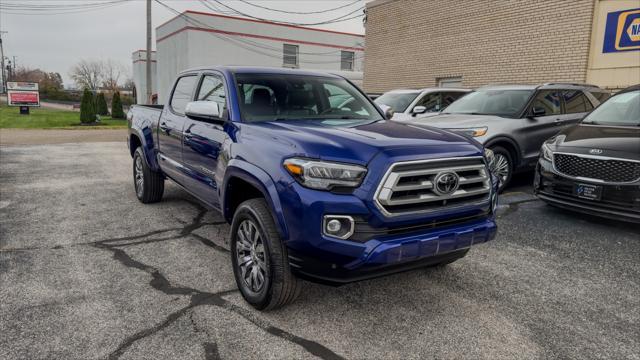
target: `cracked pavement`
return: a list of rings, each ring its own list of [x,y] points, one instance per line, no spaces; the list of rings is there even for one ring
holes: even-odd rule
[[[131,159],[124,143],[88,143],[30,146],[2,146],[0,154],[0,359],[221,359],[318,358],[325,359],[526,358],[640,358],[640,227],[576,214],[546,206],[531,195],[525,179],[501,197],[498,238],[492,242],[473,248],[467,257],[444,268],[427,268],[335,288],[305,282],[302,295],[293,305],[263,314],[246,305],[235,288],[227,246],[228,227],[217,213],[205,209],[184,191],[168,182],[162,203],[144,206],[135,199],[131,176]]]

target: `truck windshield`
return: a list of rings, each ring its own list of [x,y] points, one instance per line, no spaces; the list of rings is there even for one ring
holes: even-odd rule
[[[381,105],[385,105],[391,107],[394,112],[403,113],[408,107],[416,98],[421,92],[389,92],[380,96],[374,100],[376,104]]]
[[[239,95],[239,100],[243,121],[252,122],[283,120],[317,120],[337,119],[354,120],[383,120],[382,116],[368,99],[346,80],[339,78],[305,75],[259,74],[242,73],[234,75]]]
[[[472,92],[460,98],[447,107],[445,113],[492,115],[507,117],[515,117],[520,113],[533,93],[533,90],[488,90],[480,90]]]
[[[636,90],[614,96],[605,102],[588,115],[583,121],[584,124],[613,125],[618,126],[640,126],[640,90]]]

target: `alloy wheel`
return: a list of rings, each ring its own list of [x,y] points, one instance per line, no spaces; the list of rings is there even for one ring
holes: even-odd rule
[[[135,188],[137,196],[141,198],[143,196],[144,186],[144,177],[142,160],[140,156],[137,156],[135,160],[134,167],[134,174]]]
[[[505,184],[509,177],[510,173],[510,168],[509,159],[503,154],[495,154],[495,170],[496,174],[500,179],[502,184]]]
[[[257,226],[252,220],[246,219],[239,225],[236,235],[236,252],[237,266],[239,267],[241,278],[246,288],[256,293],[262,290],[266,282],[268,275],[264,243]]]

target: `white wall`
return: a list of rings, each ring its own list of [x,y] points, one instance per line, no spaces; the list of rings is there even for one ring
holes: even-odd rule
[[[146,51],[142,50],[137,50],[132,55],[133,80],[136,88],[136,103],[141,104],[146,104],[149,102],[146,98]],[[156,52],[152,52],[151,56],[152,60],[151,70],[152,82],[152,94],[157,93],[158,86],[157,85],[157,71]]]
[[[183,18],[177,18],[166,23],[157,28],[157,40],[159,103],[165,103],[171,86],[176,74],[185,69],[202,66],[232,65],[243,66],[260,66],[279,67],[283,66],[283,43],[291,44],[299,46],[299,67],[307,69],[340,71],[341,50],[353,51],[355,55],[354,71],[363,71],[364,37],[348,34],[312,30],[305,28],[284,26],[217,16],[210,16],[188,12],[191,22],[187,21]]]

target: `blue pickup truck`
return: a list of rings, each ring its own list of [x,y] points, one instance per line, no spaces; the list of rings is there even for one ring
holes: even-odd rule
[[[438,129],[388,121],[386,116],[359,88],[338,75],[287,69],[235,67],[213,67],[188,70],[178,75],[165,106],[133,106],[128,115],[128,145],[132,156],[135,193],[142,203],[161,201],[165,179],[171,179],[210,208],[221,212],[231,226],[230,238],[231,260],[237,285],[246,301],[258,309],[273,309],[293,301],[300,292],[300,278],[332,284],[346,283],[418,267],[447,264],[465,256],[471,246],[493,239],[496,233],[495,215],[498,181],[492,169],[493,154],[465,136]]]

